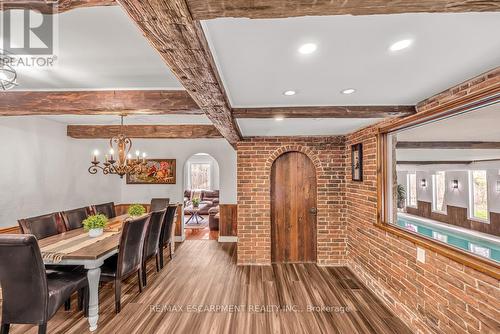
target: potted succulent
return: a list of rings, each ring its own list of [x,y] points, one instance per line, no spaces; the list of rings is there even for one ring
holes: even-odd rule
[[[406,196],[406,191],[404,186],[400,184],[398,184],[397,187],[397,206],[399,209],[403,209],[405,208]]]
[[[83,221],[83,224],[84,230],[88,231],[89,238],[90,237],[97,237],[103,234],[103,231],[106,226],[108,222],[108,218],[105,215],[101,214],[95,214],[97,215],[92,215],[87,218]]]
[[[193,198],[192,201],[193,208],[198,208],[200,203],[200,198]]]
[[[146,210],[144,206],[140,204],[133,204],[129,207],[128,212],[129,215],[134,217],[144,215],[146,212]]]

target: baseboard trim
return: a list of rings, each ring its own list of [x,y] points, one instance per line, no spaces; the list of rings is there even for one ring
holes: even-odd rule
[[[218,238],[218,242],[222,242],[220,243],[227,242],[231,242],[233,243],[238,242],[238,237],[236,236],[219,236]]]

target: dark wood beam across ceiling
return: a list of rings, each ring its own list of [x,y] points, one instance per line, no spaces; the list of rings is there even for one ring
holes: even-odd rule
[[[150,90],[146,91],[140,90],[117,90],[115,91],[52,91],[48,92],[42,91],[13,91],[0,93],[0,116],[55,115],[67,114],[84,115],[125,114],[131,115],[136,114],[181,114],[200,115],[204,114],[187,92],[183,90]]]
[[[374,118],[397,117],[412,115],[416,112],[414,106],[314,106],[312,107],[283,107],[261,108],[237,108],[233,109],[233,116],[236,118],[272,118],[276,117],[295,118]]]
[[[256,19],[284,18],[289,17],[335,15],[367,15],[413,13],[434,13],[500,11],[500,2],[493,0],[486,1],[478,0],[422,0],[418,1],[410,0],[391,1],[381,0],[351,0],[337,1],[327,0],[305,1],[282,0],[186,0],[194,20],[205,20],[223,17],[240,17]]]
[[[216,128],[212,125],[125,125],[122,127],[119,125],[67,125],[67,136],[79,139],[108,139],[121,133],[126,135],[131,138],[166,139],[186,139],[209,138],[223,138]]]
[[[135,22],[151,45],[156,49],[177,78],[223,136],[234,146],[242,138],[232,115],[232,110],[228,103],[222,86],[219,81],[216,70],[212,65],[211,54],[206,48],[205,36],[200,31],[199,22],[194,21],[184,0],[151,0],[147,1],[133,0],[119,0],[118,2]]]
[[[493,142],[471,141],[431,141],[415,142],[401,141],[396,144],[396,149],[500,149],[500,142]]]

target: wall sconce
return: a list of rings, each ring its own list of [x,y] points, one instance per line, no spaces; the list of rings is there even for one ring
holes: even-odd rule
[[[421,179],[421,187],[424,188],[427,186],[427,180],[425,179]]]
[[[459,188],[459,184],[458,179],[457,181],[456,179],[452,181],[452,187],[453,189],[457,189]]]

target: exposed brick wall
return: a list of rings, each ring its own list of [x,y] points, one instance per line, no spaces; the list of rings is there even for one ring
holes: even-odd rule
[[[459,84],[427,99],[418,103],[416,107],[417,112],[427,112],[433,109],[445,106],[449,104],[465,98],[476,99],[481,93],[487,91],[489,92],[500,91],[500,67],[496,68],[471,79]]]
[[[238,191],[238,264],[269,264],[271,260],[271,229],[270,180],[272,164],[277,157],[286,152],[293,151],[301,152],[307,155],[315,166],[318,185],[317,190],[317,260],[318,264],[338,265],[345,264],[347,256],[347,245],[345,219],[345,207],[343,199],[344,189],[345,160],[344,137],[272,137],[270,138],[254,138],[238,143],[237,151],[238,179],[237,183]]]
[[[355,133],[346,137],[346,151],[349,152],[351,144],[363,142],[364,170],[364,183],[351,181],[351,170],[346,168],[346,187],[345,200],[347,204],[346,214],[348,234],[348,265],[364,283],[382,299],[406,323],[416,332],[427,333],[500,333],[500,282],[495,279],[433,252],[426,250],[426,264],[416,262],[416,246],[411,242],[388,233],[374,226],[377,218],[376,128],[372,127]],[[349,160],[346,154],[346,165]]]

